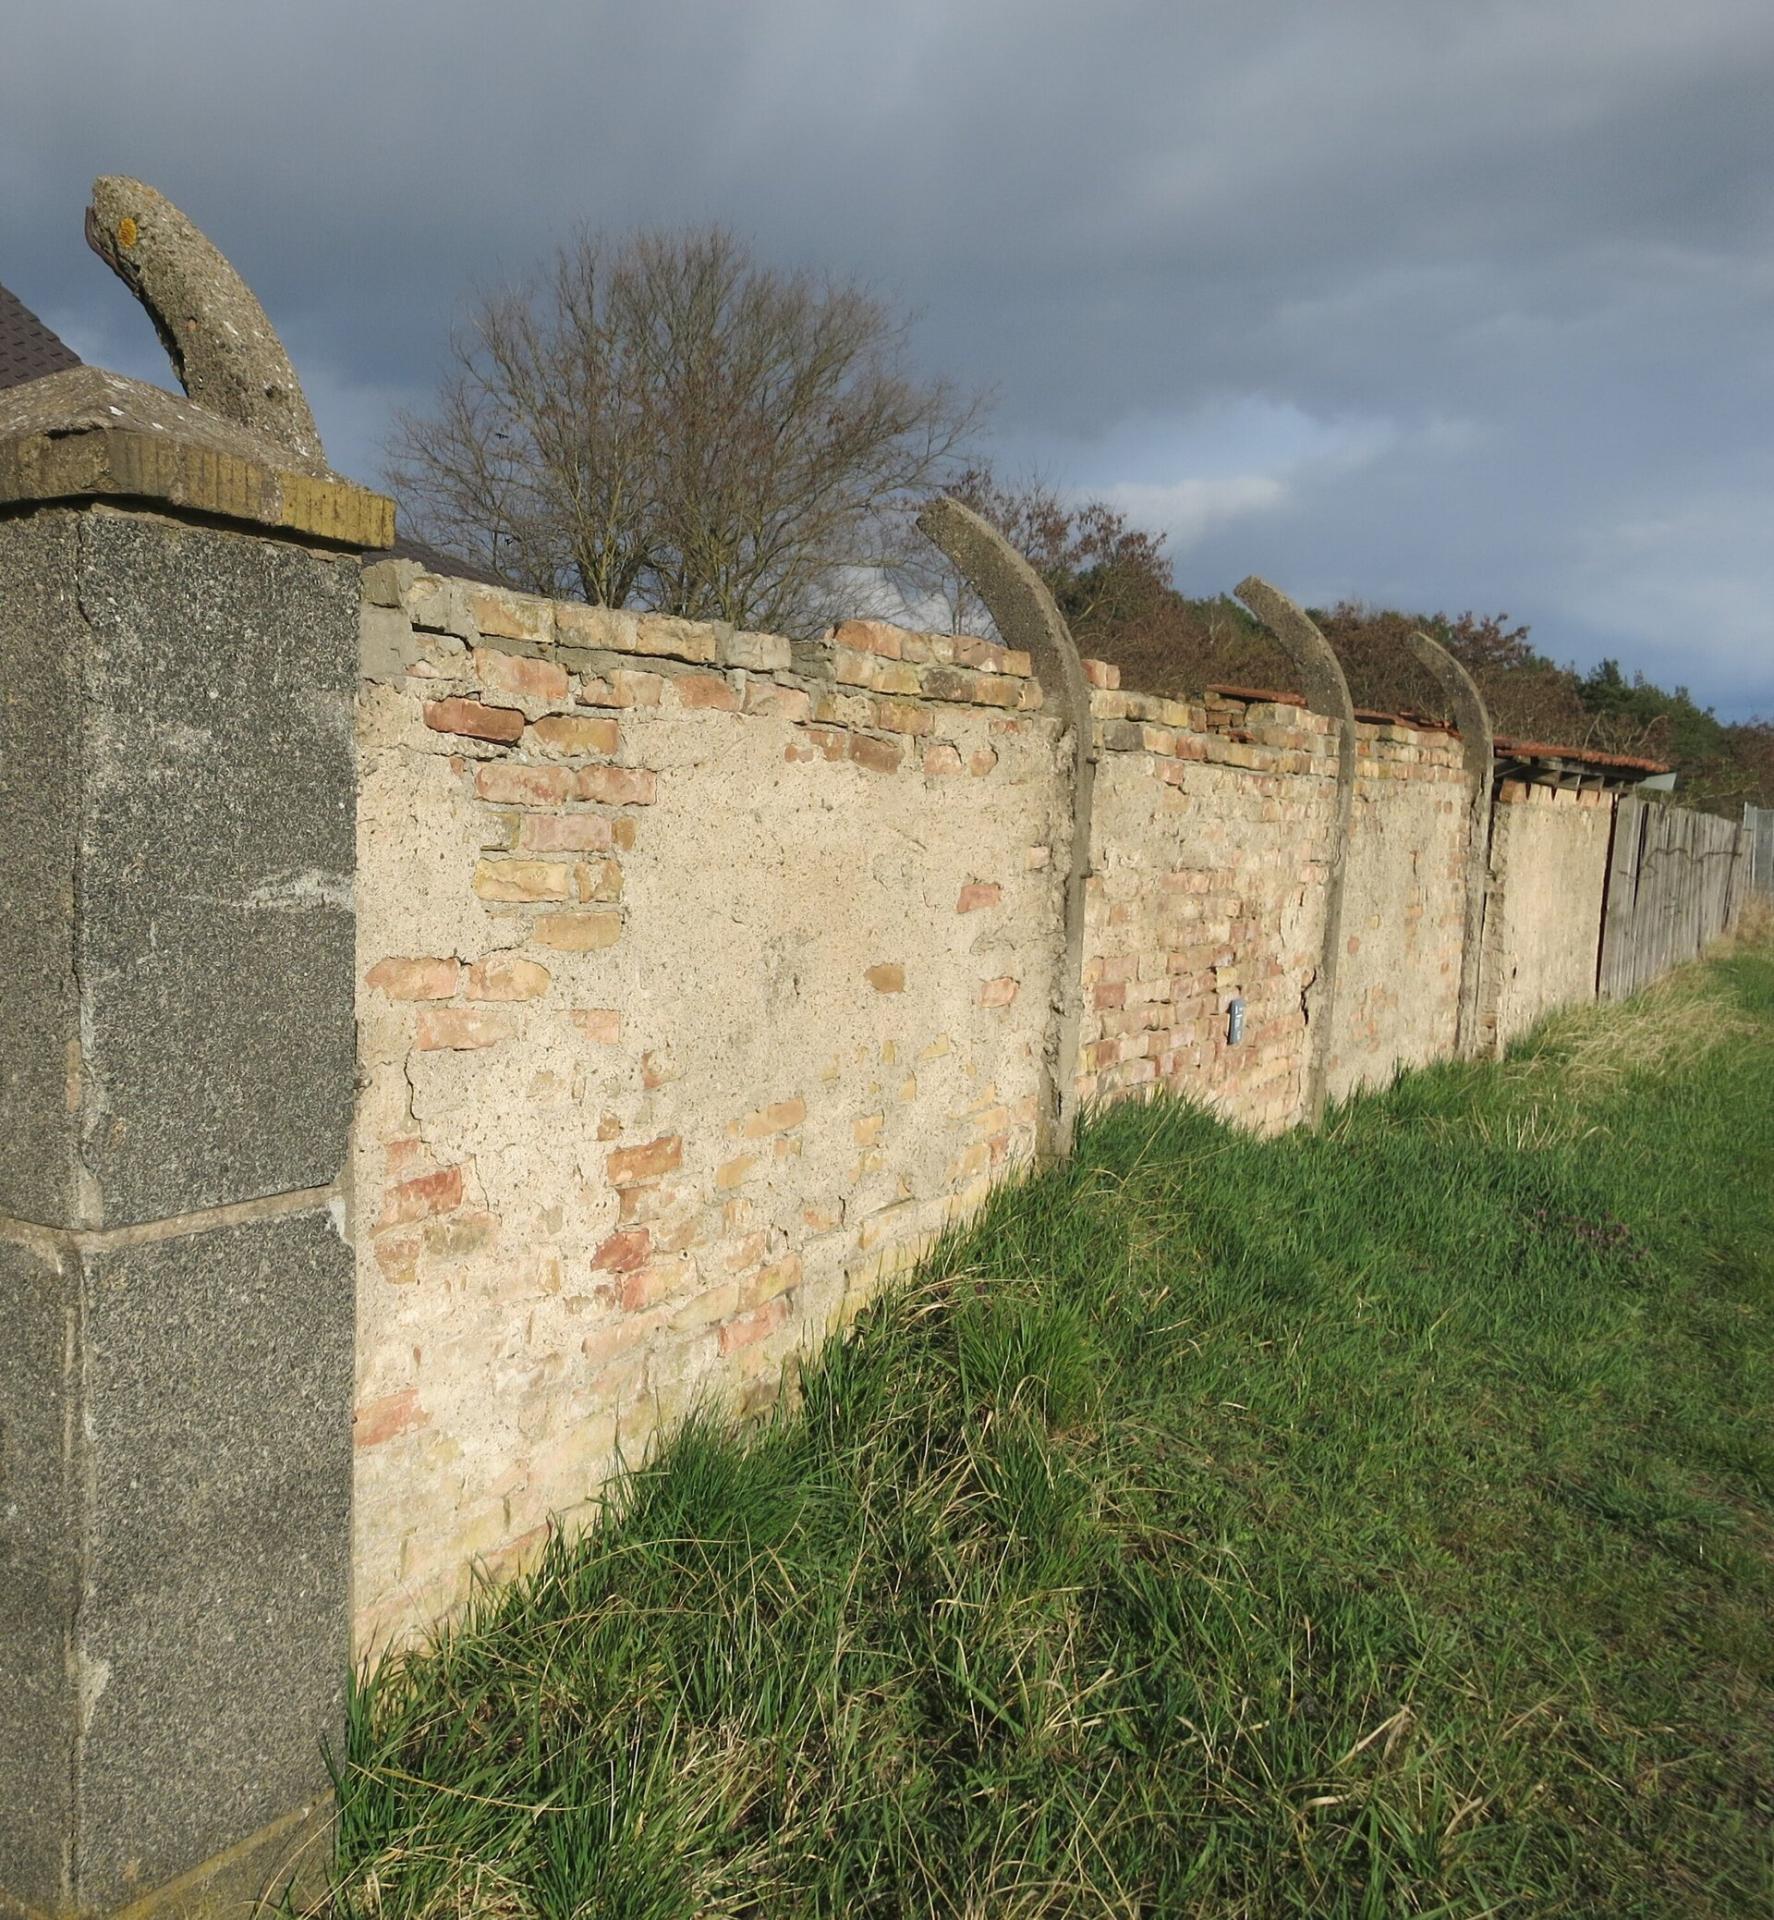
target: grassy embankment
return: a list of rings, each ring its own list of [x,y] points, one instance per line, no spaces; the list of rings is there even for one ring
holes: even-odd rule
[[[1341,1108],[1322,1134],[1259,1141],[1175,1105],[1114,1111],[1091,1126],[1069,1171],[1001,1193],[976,1225],[806,1371],[801,1408],[746,1436],[695,1426],[623,1489],[610,1522],[483,1606],[432,1655],[384,1665],[358,1692],[342,1789],[339,1912],[647,1917],[715,1915],[1766,1915],[1774,1903],[1774,949],[1758,947],[1683,974],[1632,1005],[1560,1018],[1502,1066],[1443,1066]]]

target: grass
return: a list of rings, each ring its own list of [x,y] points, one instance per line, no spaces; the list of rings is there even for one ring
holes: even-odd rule
[[[1114,1110],[1089,1124],[1071,1168],[999,1193],[978,1222],[805,1369],[798,1408],[747,1434],[700,1420],[625,1483],[593,1536],[554,1543],[531,1578],[482,1600],[429,1654],[397,1656],[359,1679],[339,1779],[337,1915],[772,1916],[1767,1915],[1774,1894],[1774,949],[1741,948],[1630,1005],[1556,1019],[1502,1065],[1444,1065],[1341,1107],[1321,1134],[1259,1140],[1176,1104]]]

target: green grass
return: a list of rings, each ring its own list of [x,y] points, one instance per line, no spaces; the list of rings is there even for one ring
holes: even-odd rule
[[[1558,1019],[1503,1065],[1439,1067],[1339,1109],[1321,1134],[1257,1140],[1176,1104],[1114,1110],[1091,1123],[1070,1169],[999,1193],[976,1225],[806,1368],[798,1408],[747,1434],[696,1422],[620,1490],[608,1522],[479,1607],[430,1654],[388,1661],[357,1687],[340,1783],[336,1910],[357,1915],[768,1916],[1768,1914],[1774,1902],[1774,953],[1744,948],[1631,1004]]]

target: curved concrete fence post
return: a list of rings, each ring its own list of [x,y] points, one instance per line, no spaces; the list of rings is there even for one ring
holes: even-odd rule
[[[1092,813],[1096,751],[1090,692],[1075,641],[1049,591],[1028,561],[992,525],[949,495],[931,502],[917,517],[917,526],[945,555],[984,602],[1005,644],[1028,653],[1047,697],[1056,700],[1071,737],[1071,842],[1063,902],[1063,951],[1057,978],[1055,1016],[1048,1044],[1046,1095],[1037,1136],[1037,1157],[1047,1160],[1069,1157],[1076,1132],[1078,1062],[1082,1016],[1085,885],[1090,868]]]
[[[1492,724],[1480,691],[1468,672],[1442,645],[1423,632],[1413,632],[1407,641],[1415,657],[1435,678],[1449,702],[1461,740],[1464,765],[1470,785],[1465,914],[1456,1040],[1456,1051],[1463,1055],[1477,1051],[1479,1034],[1483,927],[1487,896],[1494,750]]]
[[[1356,772],[1356,736],[1352,701],[1340,663],[1319,629],[1296,603],[1254,574],[1238,585],[1234,593],[1282,646],[1300,677],[1308,708],[1336,722],[1338,741],[1338,768],[1321,958],[1316,984],[1317,1013],[1308,1012],[1310,1045],[1305,1092],[1307,1121],[1314,1126],[1322,1120],[1333,1040],[1338,964],[1342,949],[1343,908]]]

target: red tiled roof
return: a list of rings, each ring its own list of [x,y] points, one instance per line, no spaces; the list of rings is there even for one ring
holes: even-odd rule
[[[80,366],[80,358],[6,288],[0,285],[0,391]]]

